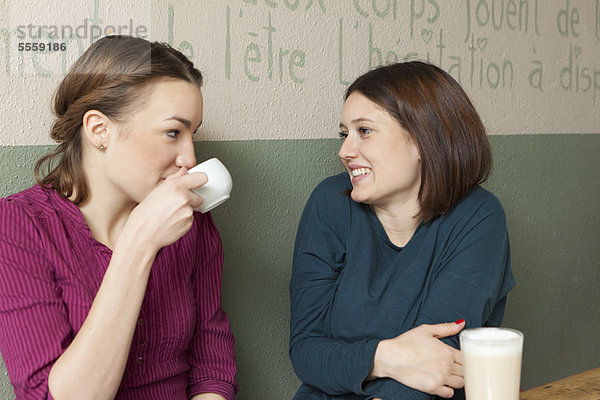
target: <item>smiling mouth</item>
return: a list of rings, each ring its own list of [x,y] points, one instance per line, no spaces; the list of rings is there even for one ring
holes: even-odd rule
[[[359,168],[355,169],[353,169],[352,168],[351,173],[353,177],[364,175],[365,175],[371,172],[371,169],[369,168]]]

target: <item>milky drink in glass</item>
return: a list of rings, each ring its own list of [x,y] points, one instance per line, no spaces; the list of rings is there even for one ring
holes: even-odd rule
[[[512,329],[484,327],[464,330],[460,334],[460,340],[463,359],[466,400],[519,400],[519,396],[523,339],[523,333]]]

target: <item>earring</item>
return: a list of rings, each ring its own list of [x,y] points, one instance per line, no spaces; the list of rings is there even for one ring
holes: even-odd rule
[[[99,150],[104,150],[107,148],[102,144],[100,144],[99,148],[98,146]]]

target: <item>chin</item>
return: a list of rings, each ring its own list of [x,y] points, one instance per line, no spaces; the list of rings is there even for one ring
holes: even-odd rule
[[[353,189],[350,195],[353,201],[361,203],[365,203],[367,201],[367,197],[365,196],[361,196],[360,192],[355,189]]]

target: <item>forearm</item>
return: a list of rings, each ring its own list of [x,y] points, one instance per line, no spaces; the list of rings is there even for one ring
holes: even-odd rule
[[[318,388],[331,395],[338,395],[350,393],[362,394],[362,385],[372,366],[375,349],[378,341],[363,341],[351,343],[323,338],[307,338],[293,345],[290,352],[290,357],[297,375],[303,382]]]
[[[145,291],[151,266],[155,255],[155,251],[127,245],[128,240],[124,239],[121,246],[116,247],[100,287],[84,323],[73,341],[56,362],[51,370],[48,381],[49,390],[55,399],[113,399],[120,384],[126,364],[132,339]]]
[[[200,329],[190,347],[191,351],[190,358],[191,369],[188,373],[188,393],[195,395],[202,393],[213,393],[218,394],[226,399],[233,399],[238,388],[235,379],[236,371],[234,341],[226,319],[222,319],[220,323],[213,324],[207,329]]]

